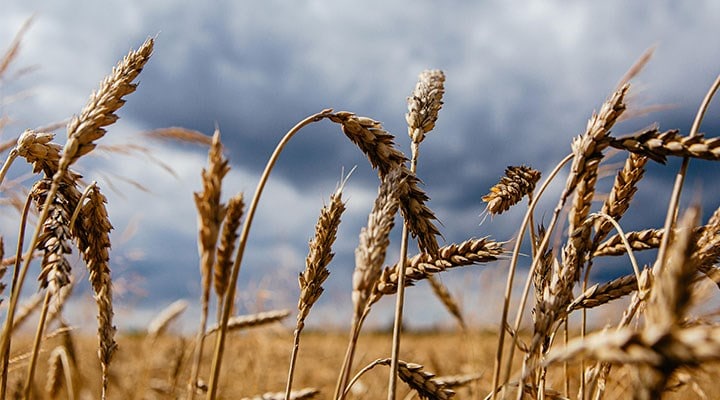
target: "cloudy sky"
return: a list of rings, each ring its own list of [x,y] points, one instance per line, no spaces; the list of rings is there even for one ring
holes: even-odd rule
[[[720,3],[710,0],[687,3],[656,1],[651,8],[628,2],[501,1],[469,2],[305,1],[300,2],[78,1],[72,3],[5,1],[0,14],[0,46],[5,49],[25,21],[35,15],[18,56],[0,87],[0,113],[10,119],[1,132],[4,141],[25,130],[62,121],[79,112],[90,94],[119,59],[149,36],[156,37],[155,53],[139,79],[140,83],[102,144],[136,143],[152,149],[152,156],[173,168],[174,176],[143,156],[124,156],[99,152],[76,167],[88,180],[97,180],[109,198],[110,217],[115,227],[112,253],[119,327],[139,326],[158,310],[178,298],[197,299],[199,291],[196,221],[192,192],[200,189],[200,171],[206,161],[206,148],[148,141],[141,132],[176,125],[210,134],[218,124],[233,168],[225,182],[224,198],[242,190],[249,200],[269,154],[286,130],[304,117],[328,107],[373,117],[396,135],[399,148],[409,149],[404,118],[407,99],[422,69],[439,68],[447,73],[445,103],[435,130],[422,145],[418,170],[448,243],[488,235],[504,241],[515,235],[523,209],[482,222],[482,197],[509,165],[527,164],[547,174],[570,149],[570,139],[582,132],[592,111],[599,108],[628,67],[648,48],[655,46],[655,56],[633,84],[630,109],[669,104],[670,109],[621,123],[613,131],[620,136],[657,121],[662,128],[689,130],[697,106],[720,69],[719,33]],[[296,275],[301,270],[319,210],[345,171],[358,166],[347,186],[348,211],[344,214],[325,298],[309,319],[315,323],[345,324],[349,311],[353,251],[377,190],[377,177],[361,154],[331,123],[323,122],[307,128],[290,143],[273,172],[254,225],[240,281],[242,310],[247,312],[278,307],[294,308],[297,295]],[[442,279],[460,296],[472,322],[494,325],[504,280],[504,263],[447,274]],[[629,217],[623,223],[629,229],[661,225],[677,162],[663,167],[652,165]],[[701,194],[707,215],[718,205],[719,189],[709,181],[719,170],[710,163],[695,163],[688,180],[688,193]],[[418,325],[451,323],[421,284],[410,292],[408,314]],[[9,208],[4,211],[2,231],[6,238],[14,237],[19,215]],[[702,130],[711,135],[718,129],[718,106],[712,106]],[[598,280],[628,268],[621,264],[599,269]],[[18,162],[11,173],[14,179],[28,178],[29,167]],[[549,219],[556,198],[551,191],[540,215]],[[373,323],[387,324],[391,314],[381,309]]]

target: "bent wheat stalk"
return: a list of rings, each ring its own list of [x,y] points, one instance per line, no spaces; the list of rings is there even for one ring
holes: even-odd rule
[[[219,323],[220,327],[216,340],[207,395],[208,400],[215,399],[217,394],[219,375],[221,368],[228,323],[235,295],[238,277],[250,228],[263,190],[271,172],[280,154],[289,141],[299,130],[308,125],[328,117],[332,113],[332,109],[327,109],[306,118],[291,128],[281,140],[272,154],[263,172],[248,210],[239,241],[235,261],[233,265],[227,290],[224,300],[222,319]]]

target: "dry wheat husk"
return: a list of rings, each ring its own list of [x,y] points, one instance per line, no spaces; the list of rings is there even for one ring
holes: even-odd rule
[[[658,248],[662,239],[664,229],[646,229],[640,231],[626,232],[625,236],[633,251],[638,251]],[[617,256],[626,254],[627,250],[623,242],[621,235],[616,234],[602,242],[593,253],[593,257],[610,256]]]

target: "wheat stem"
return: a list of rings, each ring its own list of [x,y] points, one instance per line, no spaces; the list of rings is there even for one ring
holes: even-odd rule
[[[7,383],[7,377],[9,358],[9,352],[12,336],[15,312],[20,295],[20,286],[17,282],[23,282],[27,272],[27,268],[20,269],[21,254],[24,243],[25,230],[27,225],[27,219],[32,201],[30,195],[28,195],[24,204],[18,237],[11,289],[10,305],[8,307],[5,324],[3,329],[2,338],[0,345],[0,354],[2,357],[2,374],[0,380],[0,398],[5,398]],[[25,258],[32,258],[31,256],[33,249],[31,248]]]
[[[515,272],[520,252],[520,247],[522,243],[522,239],[537,203],[546,189],[565,164],[572,160],[573,154],[571,153],[566,156],[554,169],[540,187],[536,196],[534,196],[523,219],[513,251],[508,273],[505,290],[503,308],[500,325],[498,343],[496,350],[495,362],[494,366],[491,399],[495,400],[500,388],[500,373],[503,355],[503,349],[505,334],[505,328],[507,321],[511,294]],[[545,235],[541,244],[538,248],[529,272],[528,279],[521,300],[521,305],[518,312],[520,318],[528,294],[532,276],[535,270],[543,252],[549,241],[550,235],[560,210],[556,210],[550,225]],[[517,338],[513,337],[513,343],[510,347],[510,353],[506,375],[506,379],[502,385],[503,391],[510,374],[511,362],[517,342]],[[518,321],[515,325],[519,325]]]
[[[664,225],[664,232],[670,232],[677,218],[678,206],[680,196],[690,158],[685,156],[681,166],[676,177],[672,193],[671,195]],[[708,91],[700,105],[688,136],[692,137],[696,136],[706,111],[714,95],[720,86],[720,74],[718,76]],[[671,235],[667,234],[662,236],[661,243],[658,251],[657,262],[653,269],[656,276],[663,270],[665,260],[665,256]]]
[[[325,109],[319,113],[309,116],[290,129],[278,144],[271,156],[263,172],[248,210],[241,234],[236,256],[233,266],[228,287],[224,297],[224,302],[222,318],[220,322],[220,329],[216,339],[210,378],[207,395],[207,400],[215,400],[217,393],[218,383],[224,349],[228,323],[235,295],[238,277],[250,228],[263,190],[271,171],[284,147],[295,134],[306,125],[320,121],[330,115],[332,109]]]

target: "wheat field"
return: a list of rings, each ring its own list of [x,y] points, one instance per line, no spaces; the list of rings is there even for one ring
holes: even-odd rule
[[[72,167],[78,159],[93,151],[118,118],[116,113],[132,96],[145,64],[152,61],[155,38],[149,38],[117,63],[80,111],[68,120],[65,136],[27,129],[6,145],[0,183],[13,163],[28,163],[33,176],[18,206],[20,210],[18,249],[2,249],[4,316],[0,348],[3,363],[0,384],[1,398],[161,398],[344,399],[359,398],[490,399],[715,398],[718,393],[711,372],[720,355],[720,330],[711,316],[695,315],[692,310],[720,285],[720,208],[704,222],[698,205],[678,207],[688,163],[695,159],[720,160],[720,139],[699,133],[705,111],[720,83],[713,83],[688,133],[653,126],[621,137],[612,133],[615,123],[643,111],[627,109],[633,79],[651,58],[648,51],[632,66],[568,146],[567,156],[550,171],[539,171],[527,165],[510,166],[483,198],[485,213],[499,221],[512,206],[526,209],[515,238],[471,237],[457,243],[442,242],[442,225],[428,205],[432,191],[416,174],[422,142],[431,136],[443,105],[445,74],[439,70],[422,71],[407,100],[406,128],[412,144],[407,154],[396,146],[393,135],[377,120],[348,111],[320,110],[297,123],[281,136],[253,194],[235,193],[225,203],[221,194],[235,191],[222,183],[231,168],[218,129],[210,136],[178,128],[154,131],[153,135],[205,144],[208,149],[207,167],[197,173],[203,189],[192,194],[197,209],[200,295],[194,335],[175,334],[170,325],[186,311],[187,302],[173,303],[142,332],[121,335],[113,322],[111,219],[101,185],[84,181]],[[261,194],[285,145],[307,126],[332,123],[365,156],[378,176],[378,195],[357,240],[347,332],[304,329],[331,271],[333,248],[345,209],[345,177],[321,206],[303,270],[298,271],[299,296],[296,308],[245,315],[234,315],[243,256]],[[455,294],[438,278],[444,271],[499,262],[507,269],[502,311],[486,325],[505,327],[493,332],[468,327]],[[682,160],[666,212],[666,224],[633,231],[623,231],[621,220],[629,210],[648,163],[663,164],[672,157]],[[403,332],[405,289],[425,280],[461,328],[457,331],[418,333]],[[72,293],[77,269],[86,269],[92,293],[73,293],[96,302],[97,335],[88,338],[64,321],[64,306]],[[379,334],[362,328],[375,303],[388,296],[396,303],[392,331]],[[628,274],[607,282],[591,282],[589,276],[596,258],[624,257]],[[624,304],[611,326],[596,328],[591,322],[592,309],[609,303]],[[536,207],[549,185],[564,176],[566,181],[551,211]],[[32,262],[40,265],[38,296],[20,299],[20,288],[35,285],[27,273]],[[596,183],[610,168],[615,179],[609,193],[599,193]],[[634,253],[653,249],[657,254],[653,262],[639,266]],[[0,64],[1,77],[18,49],[14,41]],[[26,317],[35,323],[34,333],[15,330]],[[618,169],[605,160],[610,152],[626,159]],[[68,256],[75,249],[85,265],[75,265]],[[399,243],[390,242],[392,230],[401,231]],[[419,254],[409,253],[410,243],[417,243]],[[386,256],[398,247],[398,260]],[[219,304],[217,313],[211,316],[211,304]]]

